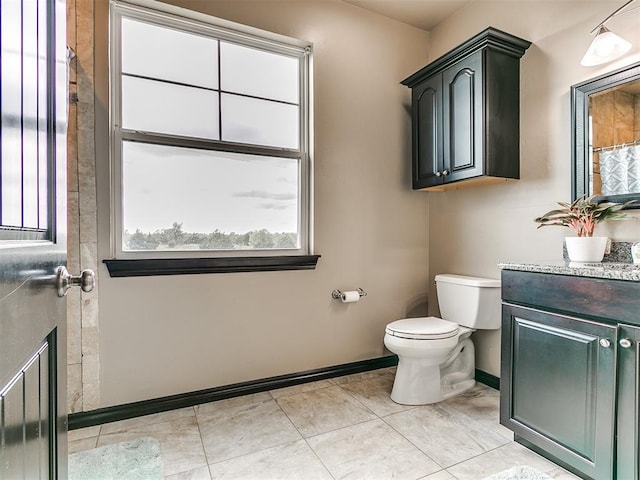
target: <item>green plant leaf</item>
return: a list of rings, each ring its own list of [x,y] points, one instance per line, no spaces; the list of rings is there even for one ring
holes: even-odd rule
[[[631,201],[623,203],[605,202],[597,203],[593,202],[594,196],[582,197],[577,199],[571,203],[561,202],[556,202],[561,208],[552,210],[533,220],[539,224],[537,228],[545,226],[562,226],[571,228],[575,230],[579,236],[592,236],[596,225],[601,222],[607,220],[617,220],[627,218],[626,214],[619,212],[636,201]]]

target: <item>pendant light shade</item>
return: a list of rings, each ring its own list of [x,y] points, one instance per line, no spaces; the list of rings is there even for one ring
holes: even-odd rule
[[[609,62],[622,56],[630,50],[632,46],[631,43],[625,40],[607,29],[605,25],[609,20],[618,15],[624,14],[638,9],[638,7],[629,9],[625,8],[636,0],[627,0],[625,3],[614,11],[595,27],[590,33],[592,34],[597,30],[596,35],[584,56],[581,62],[581,66],[594,66]]]
[[[622,56],[631,49],[632,44],[607,29],[604,25],[600,25],[599,29],[597,33],[581,62],[582,66],[594,66],[606,63]]]

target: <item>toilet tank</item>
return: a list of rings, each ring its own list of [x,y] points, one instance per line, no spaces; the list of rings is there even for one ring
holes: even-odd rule
[[[501,325],[501,287],[500,280],[449,274],[440,274],[435,276],[438,300],[441,316],[444,319],[472,329],[498,329]]]

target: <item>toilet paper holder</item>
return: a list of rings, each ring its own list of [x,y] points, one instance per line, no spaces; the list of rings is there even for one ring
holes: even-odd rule
[[[343,293],[338,289],[336,289],[332,291],[332,298],[335,299],[342,299]],[[367,296],[367,292],[366,292],[361,288],[357,288],[356,290],[358,293],[360,297]]]

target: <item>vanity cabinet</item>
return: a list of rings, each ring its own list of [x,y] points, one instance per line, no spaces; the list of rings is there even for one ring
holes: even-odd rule
[[[504,351],[507,364],[505,368],[511,372],[503,377],[500,389],[511,393],[501,406],[505,411],[501,422],[526,440],[594,479],[612,478],[614,431],[613,418],[614,414],[615,366],[614,348],[601,346],[600,342],[612,344],[616,335],[615,327],[536,310],[505,305],[503,312],[503,336],[509,341]]]
[[[640,322],[640,283],[636,282],[503,270],[502,275],[503,302],[501,376],[501,423],[514,431],[517,441],[550,458],[585,478],[597,480],[616,479],[639,480],[638,409]]]
[[[501,181],[519,178],[519,60],[531,43],[491,27],[446,54],[401,82],[412,89],[412,169],[414,189],[442,190],[470,183]]]

